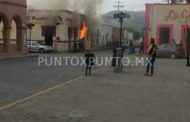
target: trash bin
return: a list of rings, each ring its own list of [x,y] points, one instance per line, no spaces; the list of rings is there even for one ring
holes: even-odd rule
[[[123,53],[123,48],[119,47],[120,48],[116,48],[116,57],[114,57],[116,62],[116,64],[114,68],[114,72],[117,73],[121,73],[123,71],[123,67],[122,62],[123,55],[124,51]]]

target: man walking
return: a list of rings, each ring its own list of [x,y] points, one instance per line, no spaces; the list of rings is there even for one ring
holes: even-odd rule
[[[86,70],[86,74],[85,72],[86,75],[91,75],[92,64],[93,66],[94,64],[95,57],[94,53],[90,52],[90,50],[87,50],[87,52],[85,54]]]

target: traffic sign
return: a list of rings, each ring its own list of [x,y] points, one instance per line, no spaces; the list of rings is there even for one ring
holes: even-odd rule
[[[122,12],[120,13],[114,14],[114,18],[129,18],[130,16],[130,15]]]

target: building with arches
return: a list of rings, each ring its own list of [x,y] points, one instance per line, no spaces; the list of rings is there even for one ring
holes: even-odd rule
[[[0,54],[23,54],[27,52],[26,49],[26,17],[27,9],[26,0],[0,0]]]

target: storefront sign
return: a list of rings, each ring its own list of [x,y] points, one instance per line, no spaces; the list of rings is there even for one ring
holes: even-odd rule
[[[28,18],[28,22],[29,21],[35,24],[44,24],[48,22],[49,21],[49,17],[45,16],[29,16]]]
[[[63,23],[63,20],[61,16],[55,16],[54,19],[54,23],[57,25],[59,25]]]
[[[185,10],[178,12],[180,11],[170,10],[167,16],[165,16],[165,21],[172,20],[178,20],[182,22],[182,20],[185,22],[189,21],[187,20],[190,19],[190,10]]]

